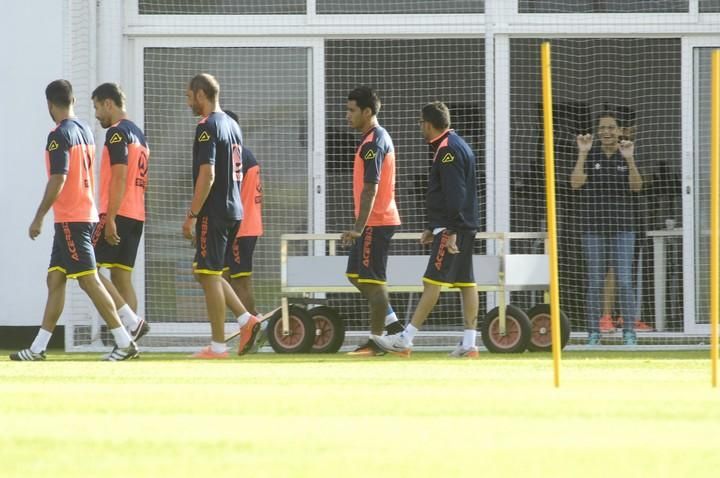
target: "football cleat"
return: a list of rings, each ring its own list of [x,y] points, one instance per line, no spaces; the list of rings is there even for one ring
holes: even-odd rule
[[[384,328],[388,335],[393,335],[401,333],[405,330],[403,326],[399,320],[391,323],[385,326]]]
[[[474,346],[469,348],[464,348],[460,342],[453,351],[449,353],[449,357],[462,358],[469,358],[474,359],[479,357],[479,352],[478,348]]]
[[[404,334],[396,334],[398,335],[378,336],[372,335],[371,338],[379,347],[387,352],[406,358],[410,356],[413,344],[407,340]]]
[[[137,346],[134,341],[130,341],[129,347],[121,348],[116,345],[111,352],[103,357],[102,361],[123,361],[139,357],[139,351]]]
[[[225,359],[229,358],[229,354],[227,350],[224,352],[214,352],[211,348],[211,346],[208,346],[195,353],[189,356],[192,358],[199,359]]]
[[[387,353],[379,347],[372,339],[368,339],[367,342],[360,345],[354,350],[346,354],[352,356],[360,356],[367,357],[382,356]]]
[[[253,345],[248,351],[250,354],[257,353],[261,347],[268,343],[268,330],[267,332],[269,322],[267,320],[263,320],[260,325],[260,329]]]
[[[251,349],[261,328],[260,321],[257,317],[251,315],[246,324],[240,328],[238,348],[238,355],[244,355]]]
[[[46,355],[44,351],[37,353],[32,352],[30,348],[27,348],[17,352],[9,354],[10,360],[15,361],[43,361],[46,359]]]
[[[150,326],[146,320],[142,318],[138,317],[140,321],[138,327],[134,330],[130,332],[132,339],[137,342],[141,338],[147,334],[150,330]]]

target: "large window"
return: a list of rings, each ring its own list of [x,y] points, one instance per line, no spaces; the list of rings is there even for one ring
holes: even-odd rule
[[[518,4],[520,13],[679,13],[688,12],[688,0],[519,0]],[[710,2],[711,0],[700,0]]]
[[[350,0],[317,0],[317,13],[322,14],[448,14],[471,13],[483,13],[484,7],[484,0],[447,0],[441,1],[419,0],[362,0],[358,1]]]
[[[276,15],[305,14],[307,7],[306,0],[251,0],[240,2],[233,0],[139,0],[139,13],[145,15],[248,15],[271,14]],[[411,0],[364,0],[360,1],[340,0],[316,0],[316,10],[318,14],[446,14],[483,13],[485,0],[447,0],[443,1]]]
[[[243,1],[231,0],[138,0],[139,13],[145,15],[253,15],[268,14],[281,15],[306,13],[306,0],[247,0]]]
[[[699,0],[699,11],[702,13],[720,13],[720,0]]]
[[[259,163],[264,184],[263,215],[265,234],[258,242],[254,258],[256,297],[260,311],[276,306],[279,283],[279,234],[286,232],[307,232],[309,212],[308,203],[308,49],[300,47],[288,48],[146,48],[144,57],[145,87],[145,126],[151,152],[147,200],[148,214],[146,232],[147,313],[150,320],[193,321],[206,316],[203,294],[192,277],[191,268],[194,250],[181,234],[181,227],[192,193],[192,145],[197,121],[186,104],[185,94],[188,81],[198,72],[208,72],[216,76],[221,86],[220,101],[222,107],[236,112],[239,116],[245,144],[255,155]]]
[[[326,42],[326,114],[328,190],[327,203],[327,229],[334,232],[350,225],[352,220],[351,181],[353,152],[359,136],[349,128],[345,119],[345,105],[348,92],[358,85],[367,85],[376,89],[382,102],[382,109],[378,117],[380,122],[392,136],[397,150],[398,164],[397,191],[404,231],[420,231],[425,224],[424,207],[425,178],[432,158],[419,130],[418,120],[422,106],[428,102],[438,100],[446,102],[452,111],[454,128],[469,141],[478,155],[480,173],[484,172],[484,106],[483,41],[479,39],[434,39],[430,40],[332,40]]]
[[[644,318],[652,325],[653,306],[652,283],[652,241],[646,237],[646,231],[665,229],[668,219],[681,226],[681,160],[680,39],[552,39],[556,187],[560,252],[561,304],[575,322],[573,330],[585,328],[586,280],[581,238],[585,230],[601,217],[584,215],[579,193],[570,188],[570,174],[577,161],[577,134],[593,133],[596,147],[599,143],[596,121],[600,112],[609,111],[615,114],[620,135],[635,142],[635,161],[643,179],[642,191],[636,197],[636,242],[634,282]],[[511,226],[514,231],[545,231],[545,198],[541,104],[540,39],[512,39],[511,47]],[[682,327],[682,316],[680,307],[669,311],[669,327]]]
[[[402,223],[401,232],[419,232],[426,226],[425,194],[432,155],[420,132],[419,119],[422,106],[430,101],[439,100],[445,102],[451,111],[453,127],[470,143],[477,155],[477,180],[481,231],[485,230],[485,134],[484,41],[480,39],[434,39],[405,40],[330,40],[325,42],[326,102],[326,135],[327,215],[326,228],[328,232],[339,232],[350,228],[354,221],[352,195],[352,175],[354,151],[360,135],[349,128],[345,119],[346,98],[350,90],[359,85],[369,85],[378,92],[383,106],[377,118],[393,138],[397,156],[396,196]],[[334,299],[333,305],[339,308],[346,317],[358,320],[352,323],[362,330],[367,327],[367,302],[356,294]],[[433,323],[441,328],[458,327],[462,324],[457,294],[444,294],[442,306],[435,312],[444,319]],[[427,250],[419,248],[416,240],[409,242],[393,241],[392,254],[426,254]],[[393,298],[393,305],[402,316],[414,308],[414,296],[399,295]],[[478,253],[483,244],[478,241]]]

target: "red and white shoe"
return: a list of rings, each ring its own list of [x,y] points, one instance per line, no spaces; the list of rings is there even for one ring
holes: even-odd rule
[[[225,359],[229,358],[229,354],[226,349],[226,351],[221,353],[215,352],[212,350],[211,346],[208,346],[195,353],[189,356],[192,358],[199,359],[210,359],[208,360],[217,359]]]
[[[453,351],[449,353],[449,357],[460,358],[464,358],[475,359],[479,358],[479,349],[475,346],[468,348],[463,347],[461,341],[456,347]]]
[[[370,338],[369,338],[367,342],[358,346],[357,348],[352,351],[348,352],[347,355],[351,356],[372,357],[379,356],[383,356],[387,353],[382,349]]]
[[[397,335],[381,336],[371,335],[371,338],[379,348],[394,355],[395,355],[405,358],[409,358],[411,354],[413,344],[407,340],[407,338],[402,334],[395,334]]]
[[[150,326],[146,320],[138,316],[140,322],[139,323],[135,330],[129,331],[132,339],[136,342],[150,331]]]
[[[238,347],[238,355],[244,355],[251,349],[256,339],[261,327],[261,321],[255,316],[250,316],[245,325],[240,328],[240,333]]]

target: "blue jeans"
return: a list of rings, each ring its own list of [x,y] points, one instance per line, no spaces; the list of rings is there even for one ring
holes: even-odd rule
[[[632,281],[632,271],[635,237],[634,232],[619,232],[611,235],[605,235],[594,233],[586,233],[583,237],[583,246],[586,262],[588,280],[586,296],[586,315],[589,333],[599,332],[599,320],[602,313],[603,291],[606,274],[611,267],[614,269],[616,280],[616,292],[619,298],[620,312],[624,318],[623,325],[624,331],[633,331],[637,313]]]

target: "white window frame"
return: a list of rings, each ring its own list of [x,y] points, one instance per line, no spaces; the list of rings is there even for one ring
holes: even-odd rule
[[[138,0],[99,0],[99,46],[116,48],[116,56],[106,59],[98,55],[98,81],[120,80],[128,91],[130,115],[143,127],[143,49],[147,47],[218,46],[226,47],[281,46],[309,48],[309,127],[308,190],[311,212],[309,231],[320,233],[325,232],[325,161],[324,41],[329,38],[372,38],[485,37],[486,133],[487,231],[510,231],[509,196],[510,192],[509,95],[509,39],[520,37],[545,38],[682,38],[682,144],[683,164],[693,160],[692,65],[692,48],[696,46],[717,46],[720,42],[717,27],[720,22],[720,14],[699,14],[699,0],[689,0],[689,12],[681,14],[517,14],[517,0],[485,0],[485,13],[465,15],[319,15],[315,13],[317,0],[308,0],[305,15],[138,15]],[[693,244],[686,234],[692,234],[692,213],[683,202],[683,223],[686,230],[683,242],[684,306],[686,321],[694,317],[694,301]],[[135,281],[141,304],[144,304],[144,244],[140,245]],[[694,332],[692,324],[686,323],[686,332]],[[683,172],[683,188],[688,180]]]
[[[697,118],[696,104],[697,100],[696,92],[698,80],[694,54],[695,48],[720,48],[720,35],[713,36],[696,36],[683,38],[682,45],[683,68],[682,75],[683,147],[683,171],[682,176],[683,198],[683,267],[684,329],[686,333],[706,334],[710,332],[709,324],[697,324],[695,261],[695,236],[696,232],[695,219],[695,176],[696,144],[695,127],[696,123],[704,120]]]
[[[308,201],[309,216],[307,226],[308,232],[324,232],[325,212],[324,197],[324,173],[317,173],[324,170],[324,129],[316,126],[324,123],[324,105],[322,101],[323,95],[318,95],[318,89],[324,86],[324,77],[317,78],[318,71],[311,60],[323,57],[322,43],[315,39],[289,37],[280,39],[233,37],[190,37],[169,35],[147,37],[141,36],[127,37],[128,52],[125,71],[125,82],[129,100],[128,111],[139,127],[144,128],[144,49],[149,48],[220,47],[225,48],[272,47],[306,48],[308,52],[308,71],[309,79],[307,97],[308,116],[306,120],[309,128],[307,153]],[[145,293],[145,235],[138,250],[136,273],[132,277],[138,294],[138,308],[144,315]],[[315,194],[316,186],[320,186],[323,195]]]

